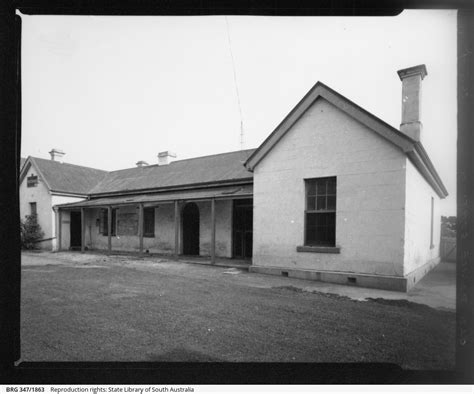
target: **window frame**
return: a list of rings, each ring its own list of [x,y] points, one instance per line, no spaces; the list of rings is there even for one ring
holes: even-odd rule
[[[304,222],[304,248],[299,247],[299,251],[307,251],[311,248],[322,248],[322,251],[328,252],[329,248],[336,248],[336,223],[337,201],[337,176],[329,176],[327,177],[321,177],[304,179],[305,185],[305,193],[304,197],[305,199]],[[334,214],[334,235],[333,233],[334,242],[316,241],[308,241],[308,214],[315,214],[319,215],[330,214]],[[326,182],[325,187],[326,189],[325,194],[318,194],[317,183],[322,181]],[[318,209],[318,197],[325,196],[325,209]],[[334,181],[334,193],[329,193],[327,181],[332,180]],[[334,208],[328,209],[328,196],[334,196]],[[308,194],[312,183],[316,184],[316,194]],[[310,197],[314,197],[314,209],[309,209],[308,202]]]
[[[154,238],[155,236],[155,207],[144,207],[143,210],[143,237],[146,238]],[[152,218],[152,224],[153,222],[152,230],[151,232],[147,232],[146,224],[147,222],[146,217],[147,219],[147,212]]]
[[[29,203],[30,209],[30,215],[33,216],[37,216],[37,202],[31,202]],[[34,209],[31,208],[35,207],[34,208]]]

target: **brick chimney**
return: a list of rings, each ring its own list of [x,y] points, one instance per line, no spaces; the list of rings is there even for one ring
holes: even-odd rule
[[[65,153],[61,150],[54,148],[48,153],[51,155],[51,160],[56,161],[58,159],[59,159],[65,155]]]
[[[400,131],[406,135],[419,142],[422,130],[421,113],[421,91],[422,81],[427,74],[426,66],[424,64],[400,70],[397,72],[402,82],[402,121],[400,127]]]
[[[163,152],[159,152],[158,157],[158,164],[161,165],[168,165],[171,161],[171,160],[176,158],[177,157],[175,153],[169,151],[165,151]]]
[[[136,165],[138,167],[142,167],[150,165],[145,161],[141,160],[137,162]]]

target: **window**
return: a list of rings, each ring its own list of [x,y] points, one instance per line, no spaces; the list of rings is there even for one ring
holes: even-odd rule
[[[108,209],[102,209],[102,221],[101,219],[102,226],[101,231],[104,236],[108,236]],[[117,209],[115,208],[113,209],[112,210],[111,231],[111,236],[115,236],[116,234],[116,213]]]
[[[28,177],[27,178],[27,187],[36,187],[38,183],[38,177],[32,174]]]
[[[37,204],[36,202],[32,202],[28,204],[30,204],[30,215],[37,215]]]
[[[433,249],[434,247],[433,239],[434,221],[434,199],[435,198],[431,197],[431,215],[430,234],[430,248]]]
[[[305,222],[305,245],[310,246],[335,246],[336,197],[336,177],[324,178],[306,180],[306,199]]]
[[[153,237],[156,235],[154,234],[155,228],[155,208],[151,207],[152,208],[144,208],[144,228],[143,233],[144,237]]]

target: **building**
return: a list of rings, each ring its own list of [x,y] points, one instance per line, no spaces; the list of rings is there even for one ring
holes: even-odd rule
[[[53,206],[59,204],[83,200],[87,197],[92,187],[105,176],[106,171],[64,163],[58,161],[64,154],[61,150],[54,149],[50,152],[51,160],[44,159],[30,156],[21,160],[20,183],[20,216],[24,219],[27,215],[36,214],[38,222],[44,233],[44,237],[37,245],[42,249],[56,249],[56,224]]]
[[[160,153],[159,164],[149,166],[139,162],[135,168],[109,172],[87,192],[87,200],[57,205],[57,249],[79,248],[87,250],[123,251],[210,256],[213,263],[217,257],[252,258],[250,271],[402,291],[407,291],[439,261],[440,220],[439,200],[447,196],[447,191],[421,143],[420,97],[422,81],[427,74],[426,67],[422,65],[398,71],[402,84],[402,123],[399,131],[320,82],[316,84],[257,149],[171,162],[166,152]]]

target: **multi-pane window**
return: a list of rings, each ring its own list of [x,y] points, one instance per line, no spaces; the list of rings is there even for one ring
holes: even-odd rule
[[[102,219],[101,221],[102,227],[101,231],[104,236],[108,236],[108,209],[102,209],[101,213]],[[111,236],[115,236],[116,234],[116,208],[112,209],[111,232]]]
[[[152,206],[151,208],[144,208],[144,229],[143,233],[144,237],[154,237],[155,235],[155,210]]]
[[[36,202],[32,202],[28,204],[30,204],[30,215],[37,215],[37,204]]]
[[[322,178],[306,180],[306,199],[305,222],[305,245],[335,246],[336,201],[336,177],[329,177],[327,178]]]
[[[38,183],[38,177],[32,174],[28,177],[27,178],[27,187],[36,187]]]

